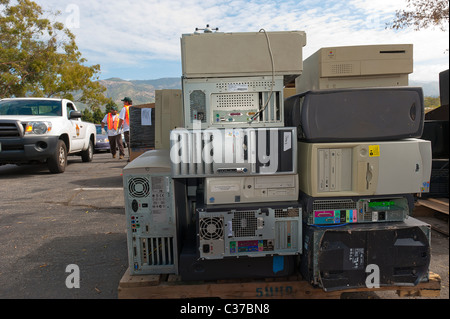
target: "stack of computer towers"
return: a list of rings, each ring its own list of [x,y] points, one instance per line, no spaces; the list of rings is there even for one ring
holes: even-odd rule
[[[285,125],[297,128],[299,188],[303,212],[304,230],[304,245],[300,266],[301,274],[313,284],[327,290],[367,287],[370,283],[377,286],[398,285],[414,285],[427,279],[430,256],[430,226],[411,217],[416,195],[428,191],[431,169],[431,142],[419,139],[423,130],[424,114],[422,88],[407,86],[407,74],[412,68],[412,47],[408,45],[349,47],[322,49],[305,61],[305,71],[296,81],[297,91],[303,91],[285,100]]]
[[[192,221],[187,227],[180,253],[179,270],[182,280],[202,280],[283,276],[295,271],[302,245],[302,214],[298,199],[297,155],[296,128],[284,126],[284,105],[283,90],[286,82],[295,79],[302,71],[302,49],[307,40],[303,31],[226,33],[206,31],[181,35],[184,127],[170,131],[172,179],[184,181],[187,186],[188,200],[192,213]]]

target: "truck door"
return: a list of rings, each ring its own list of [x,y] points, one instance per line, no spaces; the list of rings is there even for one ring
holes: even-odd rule
[[[70,132],[71,136],[71,145],[70,152],[73,153],[71,152],[81,151],[83,147],[84,143],[84,139],[86,134],[86,128],[84,124],[81,120],[80,118],[74,119],[70,119],[70,112],[76,110],[73,104],[69,102],[66,104],[67,114],[67,115],[71,124]]]

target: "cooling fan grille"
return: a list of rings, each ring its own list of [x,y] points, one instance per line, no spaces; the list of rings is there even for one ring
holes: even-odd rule
[[[232,221],[232,226],[233,232],[235,237],[252,237],[256,235],[256,231],[258,228],[258,221],[255,215],[255,211],[238,211],[240,212],[235,212]]]
[[[350,199],[337,199],[335,200],[315,200],[313,203],[313,210],[325,210],[344,209],[356,209],[356,202]]]
[[[224,225],[223,218],[221,217],[208,217],[200,219],[199,224],[200,234],[200,239],[205,240],[212,240],[223,239],[224,233]]]
[[[149,182],[146,178],[142,177],[134,177],[129,180],[128,188],[130,196],[133,197],[139,198],[146,197],[149,195],[150,191],[150,186]]]

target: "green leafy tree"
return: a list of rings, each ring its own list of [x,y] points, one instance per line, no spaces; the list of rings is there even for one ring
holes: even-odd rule
[[[117,104],[113,101],[112,100],[107,103],[105,109],[106,107],[105,114],[107,114],[111,112],[111,108],[114,106],[115,107],[117,107]]]
[[[84,121],[94,123],[94,118],[92,112],[88,109],[87,108],[82,111],[82,115],[81,119]]]
[[[449,0],[407,0],[407,10],[400,10],[396,11],[396,18],[390,23],[387,26],[393,29],[401,29],[413,26],[416,31],[425,28],[431,27],[433,26],[438,27],[442,30],[445,31],[449,23]]]
[[[93,117],[95,125],[96,124],[100,124],[103,119],[105,114],[102,112],[100,108],[95,108],[93,112]]]
[[[427,108],[432,108],[432,109],[436,108],[440,106],[440,98],[438,97],[424,97],[424,107]]]
[[[107,90],[97,81],[100,65],[86,66],[86,60],[82,56],[76,44],[74,34],[60,22],[54,22],[44,17],[44,11],[39,5],[30,0],[16,0],[16,5],[10,4],[10,0],[0,0],[0,98],[25,96],[52,97],[66,98],[74,100],[74,92],[81,92],[77,101],[88,105],[93,109],[105,104],[109,101],[103,93]],[[51,15],[56,18],[57,13]]]

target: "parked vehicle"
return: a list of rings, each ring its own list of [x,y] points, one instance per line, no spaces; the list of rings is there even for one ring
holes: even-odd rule
[[[110,146],[109,142],[108,135],[102,134],[101,124],[96,124],[96,140],[95,151],[98,152],[105,151],[110,152]]]
[[[101,125],[102,124],[95,124],[96,128],[96,132],[97,134],[95,150],[96,152],[107,151],[105,152],[110,152],[110,147],[108,135],[102,134]],[[127,146],[124,135],[122,132],[122,139],[124,147],[125,149]]]
[[[81,156],[83,162],[92,162],[96,138],[95,124],[81,121],[81,113],[72,101],[65,99],[37,98],[9,98],[0,100],[0,164],[18,164],[42,162],[46,162],[51,173],[63,173],[66,168],[68,155],[76,155]]]

